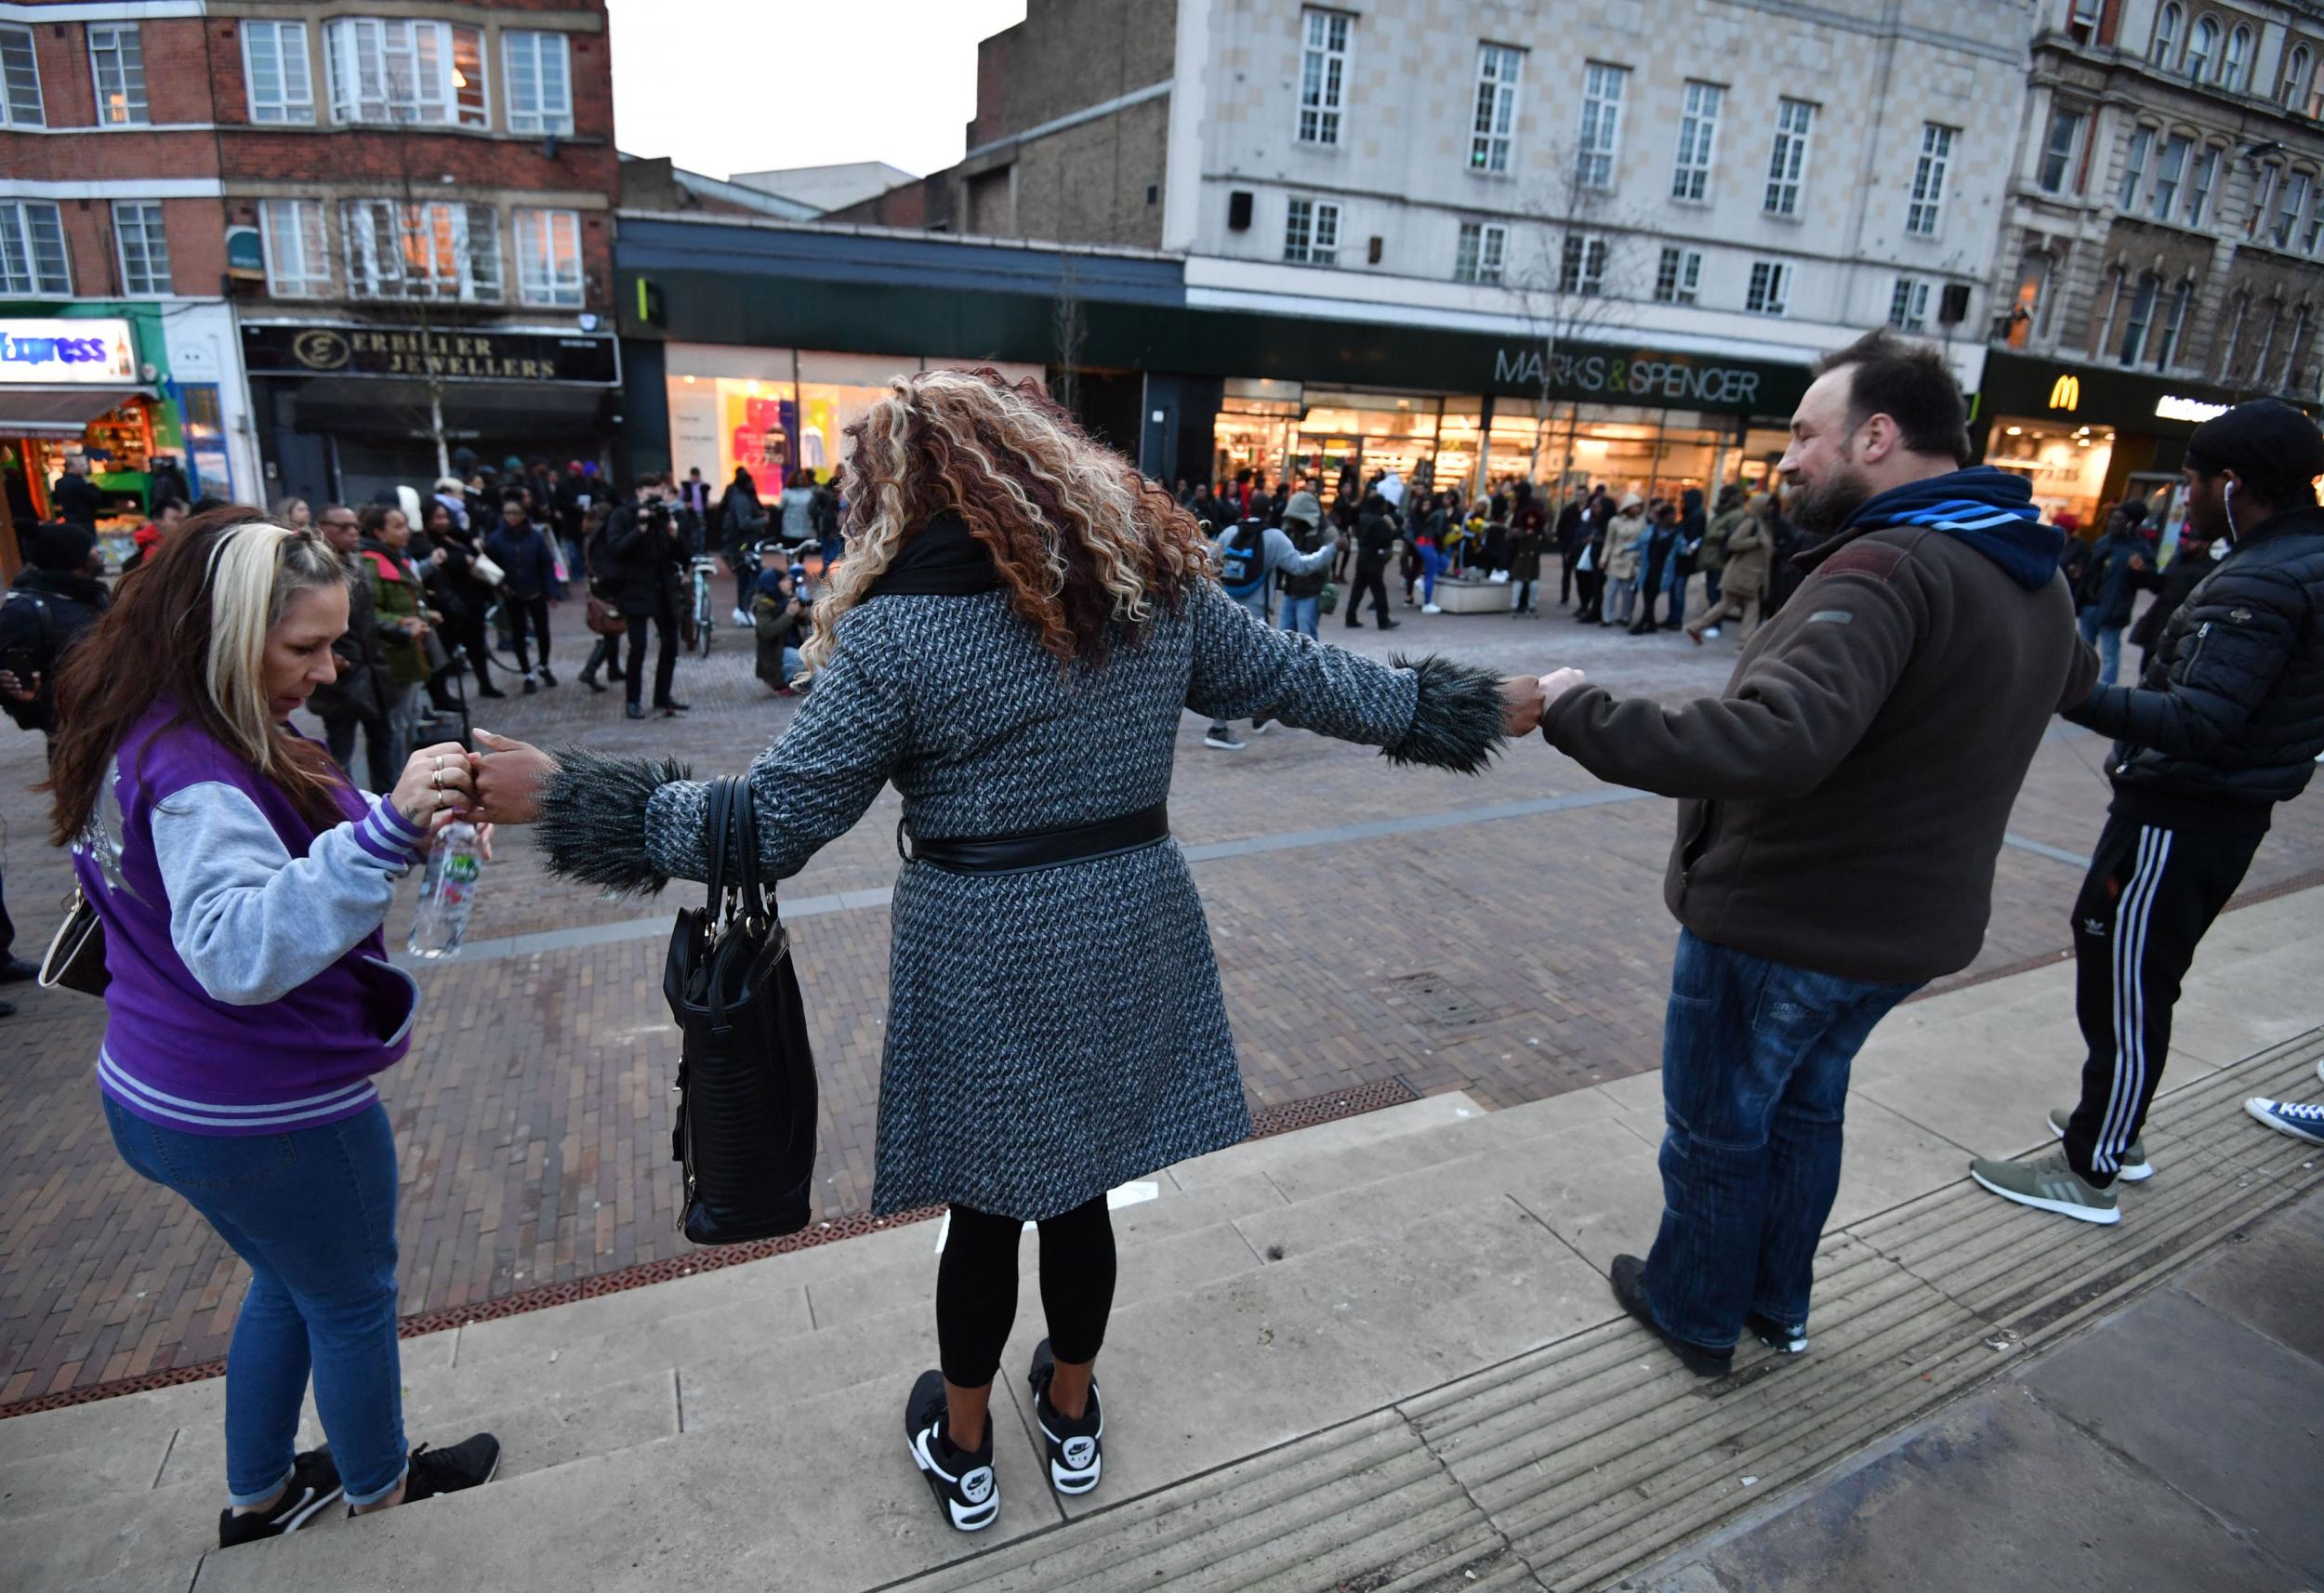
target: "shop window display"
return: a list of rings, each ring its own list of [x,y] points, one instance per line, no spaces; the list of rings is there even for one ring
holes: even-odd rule
[[[2046,520],[2054,521],[2064,513],[2085,527],[2094,522],[2116,438],[2113,428],[2102,426],[2066,426],[2027,418],[2004,416],[1996,422],[1988,444],[1986,463],[2025,476],[2031,485],[2035,506]]]

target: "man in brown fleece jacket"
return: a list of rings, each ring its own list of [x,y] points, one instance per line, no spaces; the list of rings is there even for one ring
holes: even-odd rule
[[[1939,355],[1876,332],[1827,360],[1795,415],[1781,471],[1791,488],[1794,523],[1823,540],[1799,560],[1808,573],[1783,611],[1753,636],[1723,695],[1679,705],[1615,698],[1569,669],[1545,678],[1544,737],[1599,777],[1682,798],[1665,901],[1682,925],[1664,1046],[1666,1210],[1650,1257],[1615,1259],[1617,1296],[1701,1376],[1723,1375],[1744,1326],[1782,1353],[1804,1351],[1813,1256],[1839,1185],[1842,1115],[1852,1060],[1881,1018],[1923,983],[1971,963],[1989,918],[1991,880],[2011,807],[2052,714],[2080,703],[2096,677],[2095,657],[2077,639],[2072,597],[2056,569],[2064,537],[2040,522],[2025,480],[1987,467],[1967,468],[1966,402]]]

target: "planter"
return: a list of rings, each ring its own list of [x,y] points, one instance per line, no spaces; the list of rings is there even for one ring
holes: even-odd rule
[[[1510,585],[1481,580],[1440,578],[1434,587],[1434,602],[1446,613],[1509,613],[1514,606]]]

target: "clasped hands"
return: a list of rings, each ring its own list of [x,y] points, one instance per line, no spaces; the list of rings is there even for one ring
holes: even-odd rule
[[[1586,673],[1577,668],[1565,668],[1540,678],[1514,677],[1505,678],[1502,684],[1505,732],[1513,737],[1533,734],[1548,709],[1572,691],[1586,683]]]

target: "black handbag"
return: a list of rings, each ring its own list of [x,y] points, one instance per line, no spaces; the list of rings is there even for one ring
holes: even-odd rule
[[[65,917],[42,959],[37,982],[41,988],[61,988],[94,996],[103,996],[110,983],[103,925],[84,891],[77,887],[66,904]]]
[[[706,905],[679,914],[666,966],[665,994],[683,1037],[672,1153],[683,1169],[682,1231],[696,1244],[733,1244],[797,1232],[810,1222],[817,1125],[817,1087],[805,1017],[787,936],[759,870],[756,813],[746,779],[729,778],[710,783],[706,836],[709,875]]]

